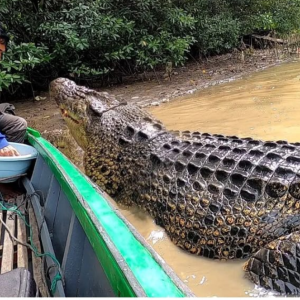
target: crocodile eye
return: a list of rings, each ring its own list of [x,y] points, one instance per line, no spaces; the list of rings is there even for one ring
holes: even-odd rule
[[[69,116],[68,115],[68,114],[67,110],[63,109],[61,109],[61,114],[65,117]]]

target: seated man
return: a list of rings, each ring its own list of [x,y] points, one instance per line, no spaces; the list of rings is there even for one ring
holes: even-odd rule
[[[23,143],[27,127],[27,122],[23,118],[15,116],[13,112],[14,107],[8,103],[0,104],[0,156],[19,156],[18,152],[15,148],[8,144],[8,142],[14,142]],[[0,25],[0,60],[3,52],[5,52],[7,43],[9,39],[7,35]]]
[[[25,134],[26,134],[27,124],[26,120],[20,117],[9,114],[10,113],[1,112],[1,107],[6,104],[0,104],[0,156],[18,156],[19,154],[15,148],[8,144],[8,142],[16,142],[20,143],[24,142]]]

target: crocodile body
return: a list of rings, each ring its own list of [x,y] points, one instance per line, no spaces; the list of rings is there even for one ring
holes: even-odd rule
[[[250,258],[244,266],[248,277],[257,284],[287,294],[300,294],[300,249],[298,228],[300,224],[300,144],[296,143],[292,144],[284,141],[267,142],[244,138],[186,132],[178,133],[168,131],[162,123],[140,108],[135,105],[119,102],[113,96],[78,86],[68,79],[60,78],[51,83],[50,92],[58,104],[73,136],[85,152],[84,163],[86,174],[116,200],[130,205],[135,204],[148,212],[159,226],[163,226],[173,243],[191,253],[217,259]]]

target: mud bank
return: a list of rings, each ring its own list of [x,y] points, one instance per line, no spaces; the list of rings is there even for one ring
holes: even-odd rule
[[[172,72],[171,80],[164,77],[164,72],[148,73],[142,77],[136,78],[129,77],[123,79],[123,84],[116,85],[109,87],[97,89],[101,91],[106,91],[115,95],[120,100],[135,102],[141,106],[145,107],[171,101],[179,96],[192,93],[210,86],[235,80],[250,74],[281,63],[292,58],[280,58],[276,57],[273,50],[261,50],[255,51],[252,55],[246,56],[243,62],[238,54],[230,54],[215,56],[203,61],[193,61],[189,62],[183,67],[174,68]],[[28,125],[38,130],[42,133],[52,131],[56,129],[65,129],[66,127],[62,119],[55,103],[50,97],[48,93],[41,93],[39,100],[27,99],[22,99],[12,102],[15,105],[17,114],[23,117],[28,121]]]

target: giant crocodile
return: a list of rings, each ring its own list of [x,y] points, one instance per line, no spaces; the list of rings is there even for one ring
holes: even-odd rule
[[[84,164],[86,174],[117,201],[130,205],[135,204],[149,213],[158,225],[163,227],[174,244],[194,254],[217,259],[249,258],[244,267],[247,275],[254,283],[284,294],[300,294],[300,235],[298,230],[300,223],[300,144],[283,141],[274,142],[195,132],[184,132],[180,134],[167,130],[162,123],[136,105],[120,102],[111,95],[76,85],[73,81],[60,77],[50,84],[50,94],[55,99],[72,134],[84,151]]]

